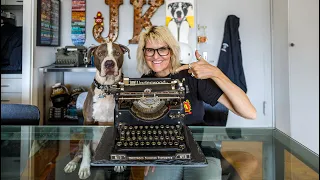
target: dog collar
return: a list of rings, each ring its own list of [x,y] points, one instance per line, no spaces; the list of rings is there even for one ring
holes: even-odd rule
[[[115,91],[116,87],[115,87],[112,85],[103,85],[99,83],[96,79],[94,79],[94,83],[95,87],[103,91],[104,92],[100,94],[99,97],[99,98],[103,98],[107,96],[105,95],[110,95],[111,93]]]

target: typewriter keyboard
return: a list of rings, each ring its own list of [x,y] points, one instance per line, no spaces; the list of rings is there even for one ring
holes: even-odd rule
[[[139,151],[170,151],[181,152],[186,148],[185,139],[182,126],[178,124],[174,125],[146,125],[142,126],[137,125],[133,126],[121,125],[118,126],[118,134],[116,139],[115,146],[118,152]]]

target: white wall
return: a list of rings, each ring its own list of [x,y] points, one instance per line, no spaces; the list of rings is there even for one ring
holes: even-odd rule
[[[306,1],[294,0],[289,0],[289,43],[295,43],[294,47],[289,48],[289,68],[290,80],[289,78],[290,89],[289,89],[291,108],[290,112],[291,124],[291,136],[298,141],[318,154],[319,154],[319,0],[310,0]]]
[[[270,13],[270,0],[240,0],[242,1],[234,0],[213,1],[211,0],[196,0],[198,5],[197,12],[197,17],[198,23],[202,26],[207,25],[207,29],[208,43],[198,45],[201,52],[208,51],[208,61],[217,66],[223,36],[225,21],[228,15],[233,14],[240,18],[240,25],[239,30],[242,46],[242,54],[244,71],[248,90],[247,94],[257,110],[257,119],[254,121],[247,120],[235,115],[231,111],[229,114],[227,126],[246,127],[272,127],[272,111],[271,88],[271,46]],[[266,114],[263,113],[263,102],[266,101]]]
[[[272,127],[271,84],[271,69],[270,20],[270,4],[269,0],[263,0],[259,1],[253,0],[245,0],[241,1],[233,0],[218,1],[206,0],[195,0],[196,4],[202,7],[195,7],[196,15],[199,12],[206,13],[196,17],[196,21],[199,21],[201,25],[207,25],[211,27],[208,30],[209,41],[207,46],[197,46],[196,40],[197,28],[191,29],[190,34],[189,43],[193,49],[199,48],[201,52],[208,51],[209,60],[217,59],[221,44],[225,19],[230,14],[234,14],[240,17],[240,35],[242,39],[242,47],[244,63],[244,67],[248,88],[248,95],[258,112],[258,119],[254,121],[245,120],[230,113],[228,121],[228,126],[265,127]],[[101,11],[104,18],[105,29],[102,35],[107,36],[109,29],[109,8],[103,0],[91,0],[89,4],[87,0],[86,30],[87,34],[85,46],[93,44],[99,44],[92,38],[92,28],[97,11]],[[117,42],[126,45],[130,44],[127,42],[132,38],[133,26],[133,7],[128,0],[124,0],[124,4],[120,6],[120,30]],[[62,20],[61,25],[62,29],[61,34],[61,46],[73,45],[70,37],[71,31],[71,0],[61,0],[61,14]],[[54,62],[54,49],[46,47],[35,47],[35,77],[37,77],[37,68]],[[94,73],[65,73],[65,83],[76,85],[88,86],[93,81]],[[136,71],[136,51],[137,45],[129,45],[132,60],[125,57],[123,68],[125,76],[136,77],[141,77]],[[165,25],[165,7],[161,6],[156,12],[150,21],[155,25]],[[263,114],[263,101],[267,101],[266,115]],[[148,9],[149,5],[147,3],[144,7],[144,12]],[[35,86],[39,86],[39,82],[35,79]],[[41,95],[41,91],[35,94]]]

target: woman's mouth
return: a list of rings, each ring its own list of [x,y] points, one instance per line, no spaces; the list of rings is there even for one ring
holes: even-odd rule
[[[154,65],[155,64],[160,64],[164,61],[152,61]]]

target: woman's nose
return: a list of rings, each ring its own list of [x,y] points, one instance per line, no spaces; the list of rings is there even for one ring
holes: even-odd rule
[[[156,59],[160,57],[159,53],[157,52],[159,51],[155,51],[154,54],[153,58],[154,57]]]

